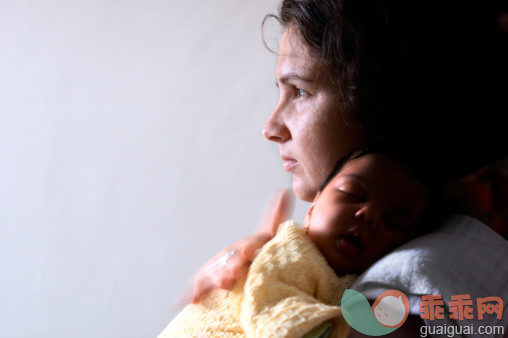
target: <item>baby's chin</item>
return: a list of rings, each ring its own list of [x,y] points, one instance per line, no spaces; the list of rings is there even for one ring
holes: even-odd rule
[[[341,253],[335,247],[328,239],[329,235],[313,231],[313,227],[307,228],[304,222],[304,226],[307,230],[307,233],[310,239],[318,249],[327,261],[329,266],[333,269],[337,276],[342,276],[352,274],[359,274],[365,270],[363,262],[352,259]]]
[[[359,275],[363,273],[366,269],[367,268],[360,268],[362,269],[347,267],[336,267],[332,266],[333,269],[336,275],[340,277],[348,275]]]
[[[343,259],[337,259],[334,261],[325,257],[329,264],[338,276],[342,276],[352,274],[358,275],[362,273],[371,266],[364,263],[364,262],[348,259],[344,257],[340,257]]]

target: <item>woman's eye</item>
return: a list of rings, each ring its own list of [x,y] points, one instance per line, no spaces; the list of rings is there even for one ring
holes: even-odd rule
[[[300,97],[304,96],[308,94],[305,90],[298,88],[296,88],[296,97]]]

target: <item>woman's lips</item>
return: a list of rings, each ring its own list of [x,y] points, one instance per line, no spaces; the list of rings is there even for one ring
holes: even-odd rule
[[[363,251],[363,246],[359,238],[355,236],[351,235],[346,235],[348,236],[343,236],[338,239],[336,243],[339,250],[348,255],[351,256],[357,255],[362,253]]]
[[[295,160],[285,160],[283,163],[283,169],[286,171],[291,171],[293,168],[297,163],[297,161]]]
[[[287,156],[281,154],[281,157],[283,161],[283,169],[286,171],[290,171],[295,167],[298,162],[294,159]]]

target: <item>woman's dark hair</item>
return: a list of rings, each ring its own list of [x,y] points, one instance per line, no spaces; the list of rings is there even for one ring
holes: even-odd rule
[[[492,161],[506,156],[508,150],[504,137],[506,133],[499,120],[508,111],[504,97],[508,91],[508,36],[498,26],[497,19],[501,12],[501,2],[485,1],[472,3],[430,0],[419,2],[403,0],[283,0],[277,16],[269,15],[264,19],[276,18],[284,29],[295,27],[318,61],[333,71],[340,108],[345,120],[360,123],[366,131],[370,142],[388,138],[411,144],[415,150],[440,167],[436,173],[443,182],[467,174]]]

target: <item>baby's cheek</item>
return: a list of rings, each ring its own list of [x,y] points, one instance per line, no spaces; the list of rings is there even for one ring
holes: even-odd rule
[[[307,230],[307,234],[310,239],[315,245],[319,247],[320,245],[321,240],[319,236],[317,234],[315,230],[311,227],[309,228],[308,226]]]
[[[310,227],[309,227],[307,232],[310,238],[314,243],[316,246],[321,247],[328,246],[332,239],[332,235],[328,228],[324,227],[316,226],[314,224]]]
[[[322,232],[316,231],[312,228],[313,227],[309,228],[307,232],[310,239],[319,250],[323,253],[327,245],[326,246],[327,240],[326,235]]]

